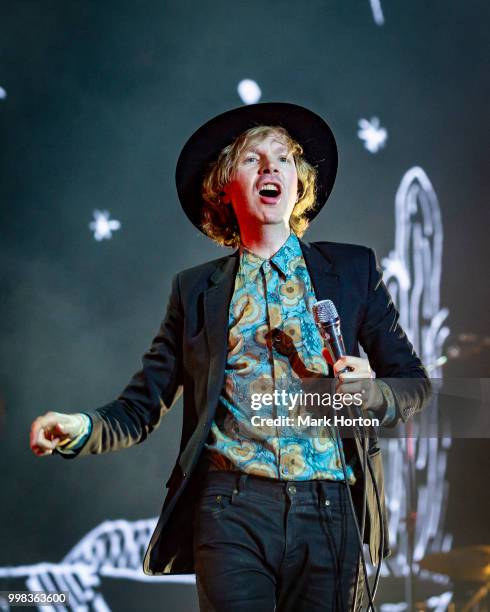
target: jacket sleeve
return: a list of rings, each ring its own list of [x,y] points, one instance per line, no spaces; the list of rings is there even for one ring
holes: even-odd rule
[[[128,448],[145,440],[149,434],[159,426],[162,418],[171,408],[182,392],[182,348],[183,312],[180,295],[178,274],[173,278],[171,292],[165,316],[149,350],[142,356],[142,367],[132,378],[119,397],[114,401],[86,414],[91,418],[92,429],[84,444],[72,454],[57,453],[67,459],[90,454],[98,454]]]
[[[359,330],[359,341],[368,356],[371,365],[376,373],[376,377],[388,385],[393,394],[396,414],[390,420],[389,425],[394,426],[401,420],[405,421],[417,412],[424,408],[430,398],[431,385],[426,371],[399,323],[399,314],[382,279],[382,270],[372,249],[368,249],[368,281],[367,296],[364,315]]]

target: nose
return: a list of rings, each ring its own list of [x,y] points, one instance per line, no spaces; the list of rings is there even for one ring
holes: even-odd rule
[[[263,174],[267,174],[276,173],[278,172],[278,168],[276,167],[274,162],[273,160],[266,157],[264,157],[261,164],[260,168],[260,172]]]

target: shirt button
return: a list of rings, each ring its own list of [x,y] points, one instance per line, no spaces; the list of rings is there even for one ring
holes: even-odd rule
[[[330,502],[329,500],[325,500],[325,506],[330,506]]]
[[[293,495],[296,494],[297,490],[295,486],[293,485],[292,485],[288,487],[289,492]]]

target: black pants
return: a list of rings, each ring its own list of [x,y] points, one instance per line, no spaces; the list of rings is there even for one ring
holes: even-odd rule
[[[206,477],[201,496],[196,506],[194,540],[194,550],[199,603],[201,612],[342,612],[351,610],[355,582],[359,580],[357,604],[360,608],[363,587],[359,548],[345,484],[325,480],[319,481],[288,482],[231,472],[210,472]]]

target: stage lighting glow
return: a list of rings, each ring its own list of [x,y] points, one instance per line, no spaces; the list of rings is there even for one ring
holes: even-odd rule
[[[373,154],[378,152],[380,148],[385,146],[388,135],[386,129],[380,126],[380,121],[378,117],[372,117],[370,121],[366,119],[360,119],[358,123],[359,127],[358,134],[359,138],[364,141],[364,147]]]
[[[0,86],[0,99],[5,99],[7,97],[7,93],[5,89]]]
[[[240,97],[245,104],[252,104],[257,103],[260,99],[262,95],[261,89],[255,81],[250,79],[245,79],[240,81],[237,87],[237,90]]]
[[[111,239],[113,231],[120,229],[121,224],[118,220],[110,219],[110,213],[107,211],[102,211],[95,209],[93,212],[94,221],[90,222],[89,227],[94,233],[95,240],[100,241],[104,239]]]

